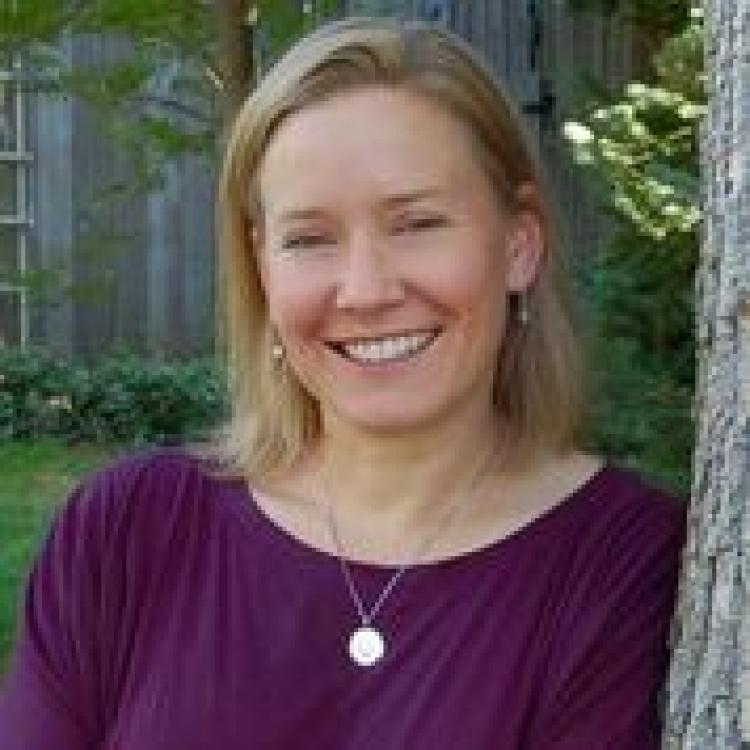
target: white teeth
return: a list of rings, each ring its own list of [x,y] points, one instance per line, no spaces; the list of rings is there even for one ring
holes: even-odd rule
[[[409,357],[425,348],[437,337],[437,332],[429,332],[356,342],[342,344],[341,348],[347,357],[356,361],[369,362],[383,362],[399,360]]]

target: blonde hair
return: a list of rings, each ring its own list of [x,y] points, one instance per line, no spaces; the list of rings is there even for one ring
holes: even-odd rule
[[[270,70],[238,112],[228,140],[218,195],[220,342],[225,361],[232,413],[214,436],[211,451],[227,474],[258,478],[293,465],[321,431],[321,418],[317,404],[288,368],[274,367],[272,335],[257,264],[254,231],[263,213],[256,179],[260,161],[280,122],[297,111],[350,90],[385,85],[425,96],[443,105],[470,128],[478,156],[506,205],[515,208],[516,189],[529,182],[536,188],[533,206],[542,226],[546,253],[541,271],[527,295],[530,320],[524,327],[511,318],[498,357],[494,401],[509,433],[515,467],[530,465],[538,455],[573,448],[583,415],[583,349],[573,324],[571,298],[561,263],[556,217],[545,194],[543,177],[535,151],[525,136],[521,116],[486,64],[459,37],[423,22],[367,18],[350,18],[323,26],[294,45]]]

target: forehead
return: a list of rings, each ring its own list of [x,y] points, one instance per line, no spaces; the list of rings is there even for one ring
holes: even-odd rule
[[[360,194],[393,194],[440,187],[445,194],[462,196],[488,181],[478,163],[468,127],[444,106],[419,94],[399,89],[373,88],[349,92],[304,109],[284,120],[270,141],[260,165],[259,174],[263,203],[268,210],[279,209],[301,201],[352,198]]]

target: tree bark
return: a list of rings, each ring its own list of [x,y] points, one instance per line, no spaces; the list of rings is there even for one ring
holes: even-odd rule
[[[216,0],[215,6],[217,15],[219,66],[224,86],[225,122],[229,123],[251,90],[254,82],[254,61],[251,11],[257,7],[257,0]]]
[[[709,111],[702,128],[701,153],[703,176],[703,235],[696,289],[696,306],[698,375],[695,406],[697,433],[688,535],[672,636],[673,657],[669,678],[663,745],[668,750],[739,750],[742,745],[742,637],[748,574],[750,470],[750,213],[747,203],[750,193],[750,139],[750,70],[742,62],[750,41],[750,0],[708,0],[704,5],[706,16],[706,52]]]

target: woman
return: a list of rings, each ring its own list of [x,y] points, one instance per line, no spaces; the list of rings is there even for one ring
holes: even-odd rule
[[[220,192],[223,316],[233,410],[211,455],[164,450],[122,460],[80,487],[60,515],[31,575],[18,646],[0,712],[0,746],[7,750],[106,748],[249,748],[639,750],[658,747],[659,705],[685,518],[679,504],[634,475],[576,447],[582,409],[581,366],[548,204],[542,197],[540,173],[512,104],[481,63],[455,36],[420,25],[354,18],[325,27],[297,44],[262,81],[236,118],[228,146]]]

